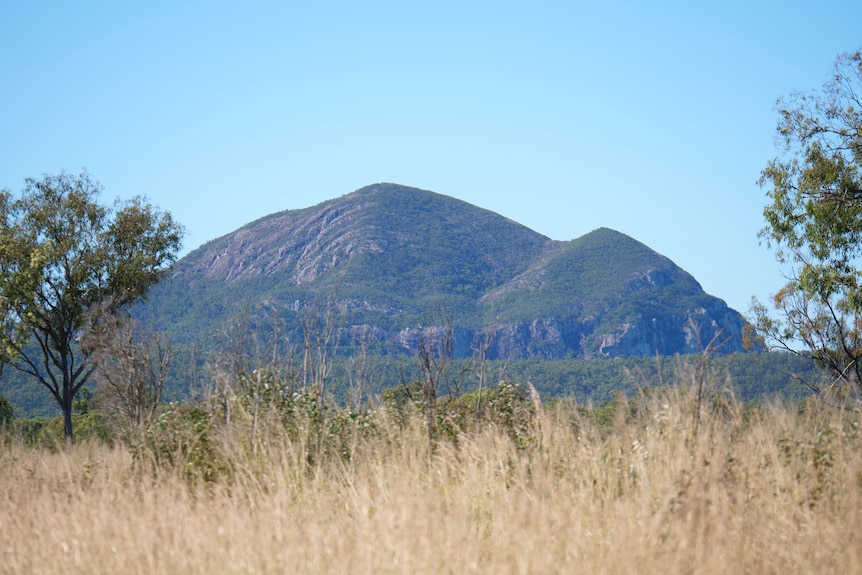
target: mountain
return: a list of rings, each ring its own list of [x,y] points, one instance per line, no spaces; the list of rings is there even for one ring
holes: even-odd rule
[[[135,311],[148,325],[168,332],[177,344],[212,342],[230,319],[245,310],[259,327],[277,317],[282,330],[300,342],[303,321],[327,308],[336,314],[339,340],[347,346],[357,333],[370,334],[382,352],[412,351],[427,327],[452,322],[456,355],[468,355],[479,335],[487,337],[489,358],[592,358],[698,352],[708,347],[717,353],[741,352],[744,319],[719,299],[705,293],[693,277],[661,255],[622,233],[602,228],[571,241],[555,241],[495,213],[441,194],[393,184],[376,184],[308,208],[271,214],[200,247],[176,263],[171,280],[153,290],[149,299]]]

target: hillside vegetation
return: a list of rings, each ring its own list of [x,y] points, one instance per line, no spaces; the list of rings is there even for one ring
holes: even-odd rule
[[[743,352],[744,319],[719,299],[704,293],[694,278],[667,259],[622,233],[602,228],[569,242],[554,241],[495,213],[440,194],[393,184],[376,184],[313,207],[271,214],[190,253],[176,264],[172,280],[158,287],[135,313],[150,326],[168,333],[175,344],[210,349],[227,322],[247,308],[254,318],[278,312],[282,333],[292,333],[295,342],[303,340],[302,320],[330,306],[336,308],[341,348],[347,348],[357,333],[369,333],[380,353],[412,353],[423,328],[451,319],[459,337],[455,355],[468,355],[475,338],[490,337],[489,358],[509,359],[539,357],[552,359],[668,355],[699,352],[710,346],[713,353]]]

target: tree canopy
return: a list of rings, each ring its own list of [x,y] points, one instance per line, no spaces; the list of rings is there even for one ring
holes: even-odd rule
[[[862,391],[862,290],[859,258],[862,254],[862,100],[862,52],[840,54],[828,80],[818,92],[795,92],[788,98],[778,100],[777,138],[786,154],[771,161],[762,172],[759,182],[771,201],[764,209],[766,224],[760,234],[775,251],[779,261],[793,266],[787,284],[776,294],[774,302],[781,318],[770,318],[765,307],[759,304],[754,307],[760,329],[779,346],[796,351],[799,341],[806,348],[802,350],[832,372],[835,381]]]
[[[59,175],[46,175],[40,180],[27,177],[22,193],[17,197],[7,190],[0,191],[0,361],[30,375],[48,390],[63,412],[67,442],[72,440],[71,410],[74,398],[93,373],[92,350],[81,342],[88,330],[98,329],[105,316],[118,313],[131,303],[143,297],[172,265],[181,245],[183,229],[169,214],[150,205],[145,198],[139,197],[106,208],[97,201],[103,187],[85,172],[75,176],[62,171]]]

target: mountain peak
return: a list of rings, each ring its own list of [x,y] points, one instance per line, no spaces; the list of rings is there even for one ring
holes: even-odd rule
[[[522,258],[541,252],[548,238],[497,214],[451,197],[424,190],[394,184],[384,183],[367,186],[336,199],[323,202],[313,207],[276,213],[257,220],[228,235],[208,243],[191,253],[177,267],[180,274],[199,273],[210,279],[232,282],[261,275],[281,274],[283,280],[297,285],[311,282],[356,260],[383,259],[398,259],[380,271],[390,275],[407,266],[429,265],[433,268],[451,261],[444,258],[466,249],[464,244],[473,243],[473,263],[481,267],[492,261],[497,265],[518,267]]]
[[[616,230],[602,227],[571,241],[555,241],[501,215],[442,194],[392,183],[377,183],[308,208],[273,213],[200,247],[177,263],[173,282],[155,290],[141,314],[172,304],[184,310],[152,315],[153,320],[166,322],[165,329],[180,323],[215,332],[242,302],[254,307],[276,306],[285,310],[281,318],[298,326],[303,308],[336,296],[345,325],[370,327],[379,337],[381,345],[409,348],[419,326],[428,324],[433,313],[451,315],[464,339],[491,329],[497,341],[491,353],[499,357],[598,357],[686,353],[702,349],[719,331],[727,335],[724,351],[741,351],[742,317],[717,298],[705,294],[693,277],[645,245]],[[469,340],[461,348],[469,353]]]

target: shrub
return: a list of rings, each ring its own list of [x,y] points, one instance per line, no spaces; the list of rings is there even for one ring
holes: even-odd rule
[[[135,450],[136,461],[143,465],[150,464],[156,472],[163,470],[179,472],[192,485],[212,482],[227,474],[228,468],[223,455],[216,447],[214,435],[215,414],[198,404],[172,404],[157,417],[155,421],[144,433],[143,440]]]
[[[26,445],[40,446],[50,450],[55,451],[65,444],[64,431],[64,424],[62,416],[50,418],[17,419],[11,422],[9,429],[11,435],[24,441]],[[89,411],[85,413],[71,415],[76,430],[75,443],[95,443],[112,444],[114,436],[103,414],[97,411]]]

